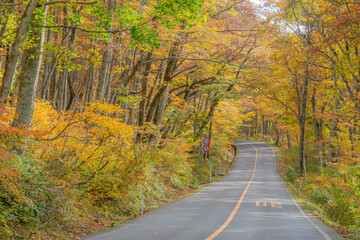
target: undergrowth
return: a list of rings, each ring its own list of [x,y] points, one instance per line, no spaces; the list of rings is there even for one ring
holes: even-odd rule
[[[281,175],[286,179],[294,193],[299,197],[303,199],[304,206],[320,217],[325,222],[335,228],[339,233],[343,234],[346,238],[356,240],[360,239],[360,165],[340,163],[338,162],[326,163],[326,167],[323,167],[321,175],[310,171],[303,177],[301,177],[298,168],[296,149],[291,150],[278,148],[280,152],[278,158],[278,164]]]
[[[197,142],[192,142],[180,137],[169,139],[161,149],[145,143],[134,143],[132,139],[135,131],[132,126],[124,124],[121,118],[123,112],[118,106],[100,103],[95,103],[77,111],[58,113],[47,103],[39,101],[36,105],[35,116],[31,130],[26,130],[10,127],[10,121],[13,115],[13,109],[2,110],[0,122],[0,239],[74,239],[121,223],[160,206],[188,193],[204,183],[208,183],[208,162],[202,162],[199,154],[195,151]],[[231,164],[226,157],[227,150],[221,145],[214,144],[210,159],[213,164],[213,175],[222,175]],[[226,141],[218,141],[225,145]]]

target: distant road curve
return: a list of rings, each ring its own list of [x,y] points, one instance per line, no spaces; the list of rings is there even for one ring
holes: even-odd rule
[[[128,222],[111,229],[87,236],[82,240],[215,240],[262,240],[266,239],[275,240],[324,240],[343,239],[341,236],[312,217],[307,216],[300,208],[288,192],[281,179],[276,169],[276,164],[273,149],[264,143],[243,140],[237,142],[239,153],[231,170],[221,181],[211,184],[203,190],[191,196],[183,198]]]

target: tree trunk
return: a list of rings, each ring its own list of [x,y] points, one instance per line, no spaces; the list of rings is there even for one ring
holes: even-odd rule
[[[316,101],[316,89],[315,87],[314,91],[311,102],[312,102],[313,115],[314,120],[315,136],[315,144],[316,152],[317,164],[317,168],[318,174],[321,174],[322,170],[323,162],[322,158],[321,145],[320,141],[322,140],[322,125],[321,121],[318,120],[316,114],[317,116]]]
[[[305,76],[304,82],[303,91],[301,94],[301,99],[299,117],[300,134],[299,155],[299,160],[300,174],[303,175],[305,174],[304,154],[305,152],[305,134],[306,120],[307,102],[308,90],[309,80],[308,71]]]
[[[0,32],[0,39],[1,41],[4,37],[4,36],[6,29],[8,23],[10,11],[12,11],[13,8],[9,7],[8,7],[1,5],[0,8],[0,23],[1,27]],[[1,0],[0,2],[3,4],[7,2],[7,4],[13,4],[14,2],[14,0],[7,1],[5,0]],[[7,10],[11,10],[9,11]]]
[[[95,70],[94,65],[95,64],[91,63],[90,68],[89,66],[87,77],[88,75],[88,79],[86,87],[85,102],[86,103],[92,103],[93,101],[93,96],[94,88],[93,90],[94,80],[94,72]]]
[[[276,138],[275,145],[278,146],[279,146],[280,142],[280,133],[277,127],[274,127],[275,135],[275,140]]]
[[[149,74],[151,69],[151,61],[150,61],[152,57],[153,51],[149,51],[146,58],[146,63],[145,67],[141,81],[141,100],[139,105],[138,118],[138,127],[143,127],[145,122],[146,106],[146,100],[148,88],[148,82],[147,84]],[[136,141],[141,143],[142,139],[142,134],[138,131]]]
[[[71,71],[73,72],[68,72],[67,77],[68,95],[68,100],[66,103],[65,110],[67,111],[73,108],[74,107],[77,96],[77,94],[74,88],[74,84],[77,80],[79,74],[78,71]]]
[[[288,130],[286,134],[287,140],[288,149],[291,149],[291,136],[289,131]]]
[[[99,75],[99,79],[97,88],[96,97],[97,100],[101,100],[104,99],[107,85],[107,79],[110,64],[111,56],[111,48],[112,34],[110,31],[112,31],[112,27],[111,25],[104,28],[109,32],[109,41],[105,43],[105,50],[103,56],[102,62]],[[108,15],[109,19],[113,19],[113,13],[115,5],[115,0],[109,0],[108,9]]]
[[[44,40],[44,34],[45,32],[43,28],[37,28],[33,27],[30,37],[36,41],[37,41],[37,44],[33,44],[30,48],[26,49],[24,53],[24,64],[21,75],[20,80],[19,94],[17,103],[16,108],[16,112],[15,117],[12,124],[13,126],[30,125],[33,115],[35,98],[37,85],[40,71],[42,56],[42,47]],[[47,7],[44,7],[45,16],[46,16]],[[44,16],[43,21],[46,21]]]
[[[14,42],[12,46],[8,61],[7,62],[4,73],[1,90],[0,95],[0,101],[2,102],[8,98],[12,84],[14,75],[16,68],[18,59],[21,53],[21,44],[25,41],[28,27],[32,16],[34,11],[38,4],[38,0],[31,0],[28,4],[23,15],[18,29],[16,35]]]
[[[211,145],[212,133],[213,122],[211,119],[210,121],[208,135],[209,140],[210,138],[210,143]],[[210,149],[207,153],[207,158],[210,158],[210,153],[211,147]]]
[[[254,122],[254,133],[257,138],[258,135],[258,113],[259,112],[255,111]]]
[[[156,133],[153,139],[153,143],[156,144],[158,143],[158,141],[160,134],[161,125],[163,117],[163,114],[165,109],[166,103],[168,99],[169,85],[167,85],[163,96],[158,106],[157,113],[155,117],[155,122],[154,122],[157,127]]]
[[[41,99],[49,99],[50,78],[51,67],[51,63],[50,61],[46,61],[45,60],[44,65],[43,75],[40,87],[40,95]],[[52,30],[50,29],[49,28],[46,41],[49,42],[51,41],[52,34]],[[48,53],[45,57],[50,56]]]
[[[207,125],[211,120],[214,115],[216,108],[220,102],[221,101],[221,97],[217,96],[217,94],[215,93],[213,102],[212,103],[210,106],[209,111],[207,115],[204,120],[199,127],[197,134],[195,134],[195,138],[199,137],[200,136],[202,131],[204,130]],[[235,85],[236,84],[230,84],[225,91],[228,92],[232,91],[232,90]]]
[[[351,126],[347,129],[349,129],[349,138],[351,145],[351,157],[354,158],[355,156],[355,144],[354,135],[356,132],[355,133],[355,128],[352,126]]]
[[[147,122],[156,122],[157,116],[154,116],[156,112],[162,116],[162,112],[157,111],[159,110],[158,106],[160,106],[164,98],[167,98],[168,90],[168,85],[170,85],[172,78],[173,73],[176,69],[177,61],[177,59],[171,57],[177,57],[180,53],[180,44],[178,41],[174,42],[170,50],[169,54],[169,58],[165,71],[162,85],[151,103],[147,114],[146,121]]]

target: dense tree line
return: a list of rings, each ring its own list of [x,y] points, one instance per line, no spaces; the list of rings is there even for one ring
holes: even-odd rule
[[[205,136],[219,140],[211,148],[210,160],[215,164],[214,173],[223,173],[225,165],[220,152],[232,138],[240,136],[272,142],[297,154],[279,163],[286,163],[285,174],[307,198],[318,205],[318,210],[341,224],[348,232],[356,235],[359,230],[359,119],[360,67],[359,2],[343,0],[290,1],[269,1],[267,13],[257,16],[253,4],[245,0],[140,0],[136,1],[116,0],[77,1],[73,0],[48,0],[10,1],[0,0],[1,113],[0,118],[1,155],[3,174],[1,192],[5,197],[0,206],[15,211],[14,216],[23,216],[23,209],[36,209],[32,204],[25,204],[27,184],[32,183],[33,196],[38,196],[33,179],[29,180],[15,161],[7,161],[13,152],[24,158],[39,159],[41,172],[52,176],[49,185],[70,191],[59,195],[77,196],[83,206],[120,206],[120,212],[125,215],[137,214],[142,202],[152,202],[160,193],[165,196],[171,190],[203,182],[208,173],[206,165],[200,161],[200,139]],[[56,208],[71,201],[58,203],[40,199],[41,209]],[[20,182],[18,194],[13,194],[14,185],[9,182]],[[23,208],[13,210],[19,203]],[[0,221],[6,217],[0,213]],[[57,192],[51,188],[47,192]]]
[[[278,146],[284,146],[297,155],[290,155],[284,171],[290,180],[294,181],[296,190],[302,192],[315,209],[341,226],[343,232],[347,232],[350,238],[357,239],[359,231],[359,161],[360,146],[359,141],[359,86],[360,68],[359,55],[360,33],[359,2],[343,0],[339,1],[322,0],[316,1],[285,1],[271,1],[272,12],[267,15],[271,23],[266,40],[266,49],[263,54],[262,71],[252,74],[242,83],[243,91],[251,92],[251,102],[248,106],[247,112],[253,111],[251,118],[245,120],[242,129],[247,136],[272,139]]]
[[[146,138],[155,143],[163,135],[176,131],[177,126],[170,124],[163,126],[163,115],[174,97],[180,97],[186,102],[201,106],[198,110],[203,113],[202,122],[196,123],[195,130],[197,135],[201,135],[208,125],[220,100],[224,98],[227,92],[231,92],[236,83],[241,77],[241,71],[251,65],[251,54],[257,46],[258,32],[252,31],[256,26],[257,21],[255,15],[251,15],[251,5],[244,1],[216,1],[206,3],[202,1],[110,1],[79,2],[75,1],[44,1],[14,2],[10,4],[2,4],[2,38],[3,53],[2,62],[4,71],[2,80],[1,99],[4,103],[8,100],[16,100],[17,115],[12,125],[31,125],[34,99],[43,99],[51,102],[52,106],[59,111],[73,110],[82,105],[96,101],[105,101],[111,104],[120,104],[125,111],[125,122],[143,128],[149,123],[159,130]],[[139,132],[136,140],[141,142],[145,137]]]
[[[202,161],[201,137],[211,137],[211,152],[206,156],[212,163],[211,174],[215,176],[224,175],[231,164],[236,149],[226,148],[237,135],[236,124],[241,115],[239,85],[256,66],[258,59],[257,53],[264,33],[249,1],[153,0],[128,1],[112,0],[79,1],[73,0],[41,0],[19,1],[0,1],[1,84],[0,100],[0,239],[71,239],[117,224],[187,193],[201,184],[208,182],[210,173],[208,161]],[[232,116],[231,124],[226,116]]]

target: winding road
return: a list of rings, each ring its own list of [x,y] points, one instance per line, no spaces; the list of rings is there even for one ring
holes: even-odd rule
[[[275,158],[272,148],[263,143],[248,141],[237,141],[239,153],[231,170],[221,181],[211,184],[206,188],[191,196],[183,198],[117,227],[91,235],[82,240],[92,240],[224,240],[262,240],[266,239],[279,240],[319,240],[342,239],[335,232],[304,213],[293,199],[282,182],[276,168]]]

